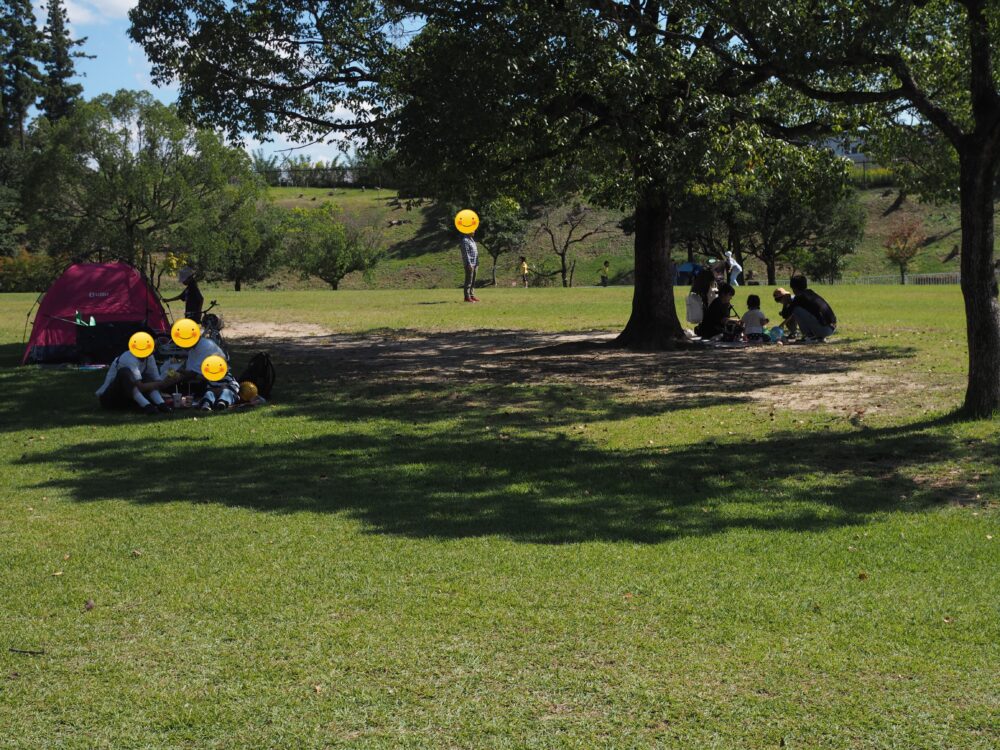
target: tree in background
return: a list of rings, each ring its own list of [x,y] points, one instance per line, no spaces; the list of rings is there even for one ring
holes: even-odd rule
[[[813,268],[825,268],[825,279],[841,264],[832,258],[842,258],[853,252],[863,233],[864,217],[856,193],[849,182],[849,163],[826,150],[793,146],[773,141],[750,166],[748,179],[742,187],[738,220],[744,232],[743,247],[746,253],[760,260],[767,267],[767,284],[776,285],[778,265],[800,250],[804,253],[797,256],[799,263],[808,264],[810,256],[818,252],[825,258]]]
[[[519,252],[523,249],[527,241],[528,223],[527,218],[520,204],[510,196],[500,196],[487,203],[481,217],[480,234],[482,238],[481,245],[492,259],[491,277],[493,286],[497,286],[496,269],[501,255]],[[449,214],[454,215],[454,210]]]
[[[675,1],[526,3],[513,0],[459,4],[449,0],[365,1],[324,5],[322,14],[303,0],[287,2],[141,0],[130,13],[130,34],[152,60],[154,81],[179,81],[181,107],[237,136],[278,131],[303,140],[359,130],[396,154],[410,175],[441,174],[457,180],[459,190],[479,189],[533,204],[517,187],[549,194],[569,177],[586,196],[635,212],[635,286],[631,316],[617,343],[636,348],[673,347],[685,341],[672,291],[671,225],[689,180],[704,171],[704,156],[721,123],[731,117],[727,101],[708,92],[720,81],[718,60],[692,44],[692,39],[716,34],[694,3]],[[408,45],[399,22],[408,17],[422,26]],[[476,197],[456,190],[454,198]]]
[[[269,186],[277,186],[281,184],[281,169],[280,158],[276,155],[266,155],[263,149],[255,149],[251,154],[251,160],[255,172],[261,176]]]
[[[225,145],[216,133],[195,129],[181,121],[175,109],[159,102],[146,92],[121,91],[76,105],[70,115],[55,123],[39,118],[31,137],[36,152],[25,180],[24,202],[33,209],[28,217],[28,239],[32,249],[83,257],[116,258],[135,265],[155,279],[157,253],[223,232],[227,223],[247,205],[257,205],[266,188],[253,172],[247,153]]]
[[[336,290],[344,277],[349,273],[358,271],[367,272],[371,271],[384,254],[381,235],[375,227],[341,222],[341,212],[332,203],[324,203],[314,208],[295,208],[285,225],[288,254],[291,265],[301,273],[303,278],[314,277],[321,279]]]
[[[706,5],[721,24],[728,26],[727,33],[709,45],[736,77],[751,82],[780,81],[787,90],[831,106],[861,108],[873,130],[893,134],[887,141],[910,146],[919,146],[936,155],[920,186],[932,195],[958,189],[962,224],[961,283],[965,306],[969,363],[964,411],[972,417],[988,417],[1000,410],[1000,283],[994,248],[994,199],[1000,163],[1000,93],[997,72],[997,55],[1000,50],[1000,4],[986,0],[919,2],[915,0],[883,0],[877,3],[858,0],[787,0],[779,6],[754,0],[706,0]]]
[[[590,238],[610,234],[616,225],[614,220],[594,221],[592,209],[576,201],[567,211],[557,213],[551,209],[544,209],[538,231],[548,236],[551,251],[558,257],[560,265],[559,270],[563,287],[572,287],[573,269],[575,265],[575,259],[572,266],[568,266],[568,256],[574,245],[581,243]]]
[[[23,179],[23,172],[26,155],[22,150],[14,148],[0,148],[0,257],[11,257],[15,255],[21,242],[23,232],[22,224],[20,191]]]
[[[828,150],[805,145],[796,145],[759,134],[754,136],[738,135],[735,140],[753,147],[733,150],[723,141],[719,145],[730,154],[718,154],[711,160],[727,173],[707,175],[707,181],[694,183],[685,198],[677,226],[679,240],[688,248],[690,260],[696,250],[712,258],[721,258],[730,251],[742,265],[745,255],[757,258],[765,265],[768,284],[776,284],[778,266],[799,268],[820,279],[838,278],[845,258],[854,251],[863,234],[864,216],[855,190],[851,187],[849,162]]]
[[[215,215],[208,221],[197,222],[182,234],[184,247],[190,248],[184,264],[194,266],[207,281],[231,281],[235,291],[241,291],[244,283],[260,282],[272,272],[282,257],[283,229],[287,211],[276,206],[261,193],[253,183],[230,185],[226,194],[213,201]]]
[[[918,219],[910,219],[899,222],[893,227],[883,243],[887,260],[899,267],[901,284],[906,284],[906,275],[909,265],[918,253],[926,238],[922,221]]]
[[[36,63],[41,50],[39,33],[36,27],[36,21],[30,0],[0,0],[0,148],[14,146],[23,147],[29,109],[34,105],[40,89],[41,74]]]
[[[67,15],[63,0],[47,0],[47,20],[42,35],[41,58],[45,71],[41,86],[42,97],[40,107],[42,114],[52,122],[67,116],[83,91],[82,85],[69,82],[76,74],[73,58],[86,57],[82,52],[72,50],[86,43],[86,38],[73,40],[69,32]]]
[[[396,105],[382,137],[399,155],[408,173],[452,180],[452,194],[483,189],[498,190],[535,205],[536,199],[518,192],[526,188],[543,196],[546,204],[566,186],[596,204],[634,213],[634,287],[631,315],[616,344],[639,349],[675,347],[686,342],[673,299],[673,223],[690,182],[706,172],[706,158],[720,129],[731,117],[730,100],[712,93],[719,81],[716,61],[691,43],[692,38],[715,33],[690,2],[594,2],[526,3],[510,0],[462,7],[446,0],[415,0],[401,4],[427,21],[386,72],[382,82]]]

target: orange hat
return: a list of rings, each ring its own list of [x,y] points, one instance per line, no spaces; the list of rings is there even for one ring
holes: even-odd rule
[[[791,296],[789,292],[783,288],[776,288],[773,293],[773,297],[775,301],[779,301],[785,297]]]

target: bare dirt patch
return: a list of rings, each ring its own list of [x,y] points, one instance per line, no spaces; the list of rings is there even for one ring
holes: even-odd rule
[[[249,321],[228,324],[224,331],[227,338],[238,339],[275,339],[295,341],[320,336],[328,336],[331,332],[322,326],[306,323],[270,323]]]
[[[333,334],[317,325],[244,322],[228,327],[225,334],[235,345],[269,349],[276,362],[320,370],[325,378],[344,381],[441,383],[449,380],[539,384],[557,382],[613,390],[629,397],[696,401],[724,399],[775,408],[806,411],[827,410],[859,416],[874,410],[894,411],[904,397],[928,386],[916,380],[884,377],[865,368],[868,362],[885,360],[885,354],[842,344],[811,346],[770,346],[724,349],[705,348],[670,352],[633,352],[612,348],[613,333],[547,333],[502,330],[443,332],[392,331],[361,335]]]

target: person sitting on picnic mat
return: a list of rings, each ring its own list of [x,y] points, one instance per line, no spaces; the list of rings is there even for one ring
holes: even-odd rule
[[[187,358],[183,368],[182,376],[184,380],[193,381],[193,390],[202,396],[195,405],[202,410],[223,410],[232,406],[237,402],[240,386],[230,371],[219,381],[208,381],[202,374],[202,364],[207,357],[217,355],[228,362],[228,358],[222,349],[209,338],[202,336],[195,345],[188,350]]]
[[[155,348],[152,337],[144,333],[138,333],[133,336],[129,344],[129,351],[124,352],[115,359],[109,367],[104,382],[96,392],[102,407],[110,409],[123,409],[137,405],[145,414],[168,413],[173,411],[172,407],[166,404],[159,390],[169,384],[161,376],[153,354]]]
[[[710,339],[724,332],[725,321],[735,312],[730,304],[735,294],[735,289],[727,283],[722,283],[718,289],[718,295],[707,308],[702,322],[696,326],[694,330],[695,334],[703,339]]]

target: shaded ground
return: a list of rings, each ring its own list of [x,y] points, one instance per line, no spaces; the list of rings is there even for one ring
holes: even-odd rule
[[[321,372],[324,379],[355,381],[361,376],[374,381],[438,384],[454,379],[502,384],[560,382],[611,390],[640,398],[699,402],[719,399],[797,410],[825,409],[856,414],[909,402],[913,393],[944,389],[917,377],[879,375],[865,368],[865,363],[887,359],[885,350],[859,349],[846,340],[821,346],[768,346],[651,353],[624,351],[608,346],[615,334],[560,334],[520,331],[474,331],[435,333],[393,331],[364,335],[332,334],[314,324],[274,324],[246,322],[225,331],[236,346],[267,350],[299,378]],[[912,356],[912,349],[897,346],[890,357],[904,360]]]

